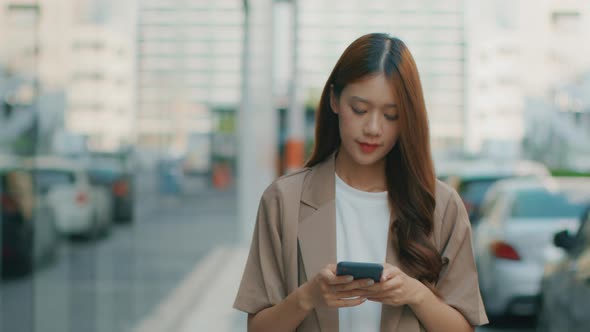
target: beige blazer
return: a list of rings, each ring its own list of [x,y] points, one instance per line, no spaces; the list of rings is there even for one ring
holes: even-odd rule
[[[279,178],[267,188],[261,199],[249,255],[234,306],[238,310],[253,314],[281,302],[285,297],[314,276],[327,264],[336,264],[335,160],[333,155],[325,161],[313,167]],[[457,193],[444,183],[437,181],[436,190],[436,203],[432,240],[441,255],[448,259],[436,286],[446,303],[460,311],[473,326],[488,323],[480,293],[472,249],[470,222],[461,200]],[[381,331],[421,332],[425,331],[409,306],[382,305]],[[338,308],[318,308],[308,315],[296,331],[338,331]],[[385,262],[399,266],[396,253],[391,245],[391,231],[390,231]]]

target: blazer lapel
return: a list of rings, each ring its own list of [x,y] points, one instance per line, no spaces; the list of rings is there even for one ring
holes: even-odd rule
[[[336,242],[335,182],[334,167],[335,157],[333,153],[327,160],[315,166],[305,180],[301,199],[302,203],[298,236],[302,259],[305,269],[307,280],[311,280],[324,267],[328,264],[336,264],[337,255]],[[316,311],[321,331],[338,331],[338,310],[333,308],[317,308]]]

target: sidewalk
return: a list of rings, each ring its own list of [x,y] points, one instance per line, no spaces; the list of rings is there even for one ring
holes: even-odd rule
[[[248,247],[219,247],[209,254],[150,316],[143,320],[133,331],[138,332],[184,332],[205,331],[228,332],[246,331],[247,318],[245,313],[236,310],[232,308],[248,253]],[[480,332],[493,330],[488,327],[479,327],[475,330]],[[505,330],[510,332],[515,330]]]
[[[248,253],[248,247],[219,247],[209,254],[160,305],[132,331],[137,332],[180,332],[207,331],[230,332],[246,330],[246,315],[232,308]]]

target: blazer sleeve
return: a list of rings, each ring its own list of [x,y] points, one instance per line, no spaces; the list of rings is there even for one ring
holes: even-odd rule
[[[485,325],[488,321],[479,288],[477,271],[473,251],[471,229],[469,218],[461,199],[453,189],[442,217],[442,256],[445,263],[436,286],[444,301],[463,314],[466,319],[474,326]]]
[[[233,307],[238,310],[253,314],[279,303],[286,297],[284,278],[284,265],[281,254],[282,250],[280,223],[282,219],[281,214],[283,210],[281,196],[277,186],[273,183],[264,193],[260,201],[251,246],[239,288]]]

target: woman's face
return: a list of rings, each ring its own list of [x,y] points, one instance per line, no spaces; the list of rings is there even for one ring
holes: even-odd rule
[[[368,166],[382,161],[387,154],[395,145],[399,136],[399,110],[394,95],[392,87],[383,74],[379,74],[357,82],[347,85],[338,99],[332,92],[331,101],[332,110],[339,116],[339,125],[341,141],[340,153],[344,153],[347,160],[363,166]]]

